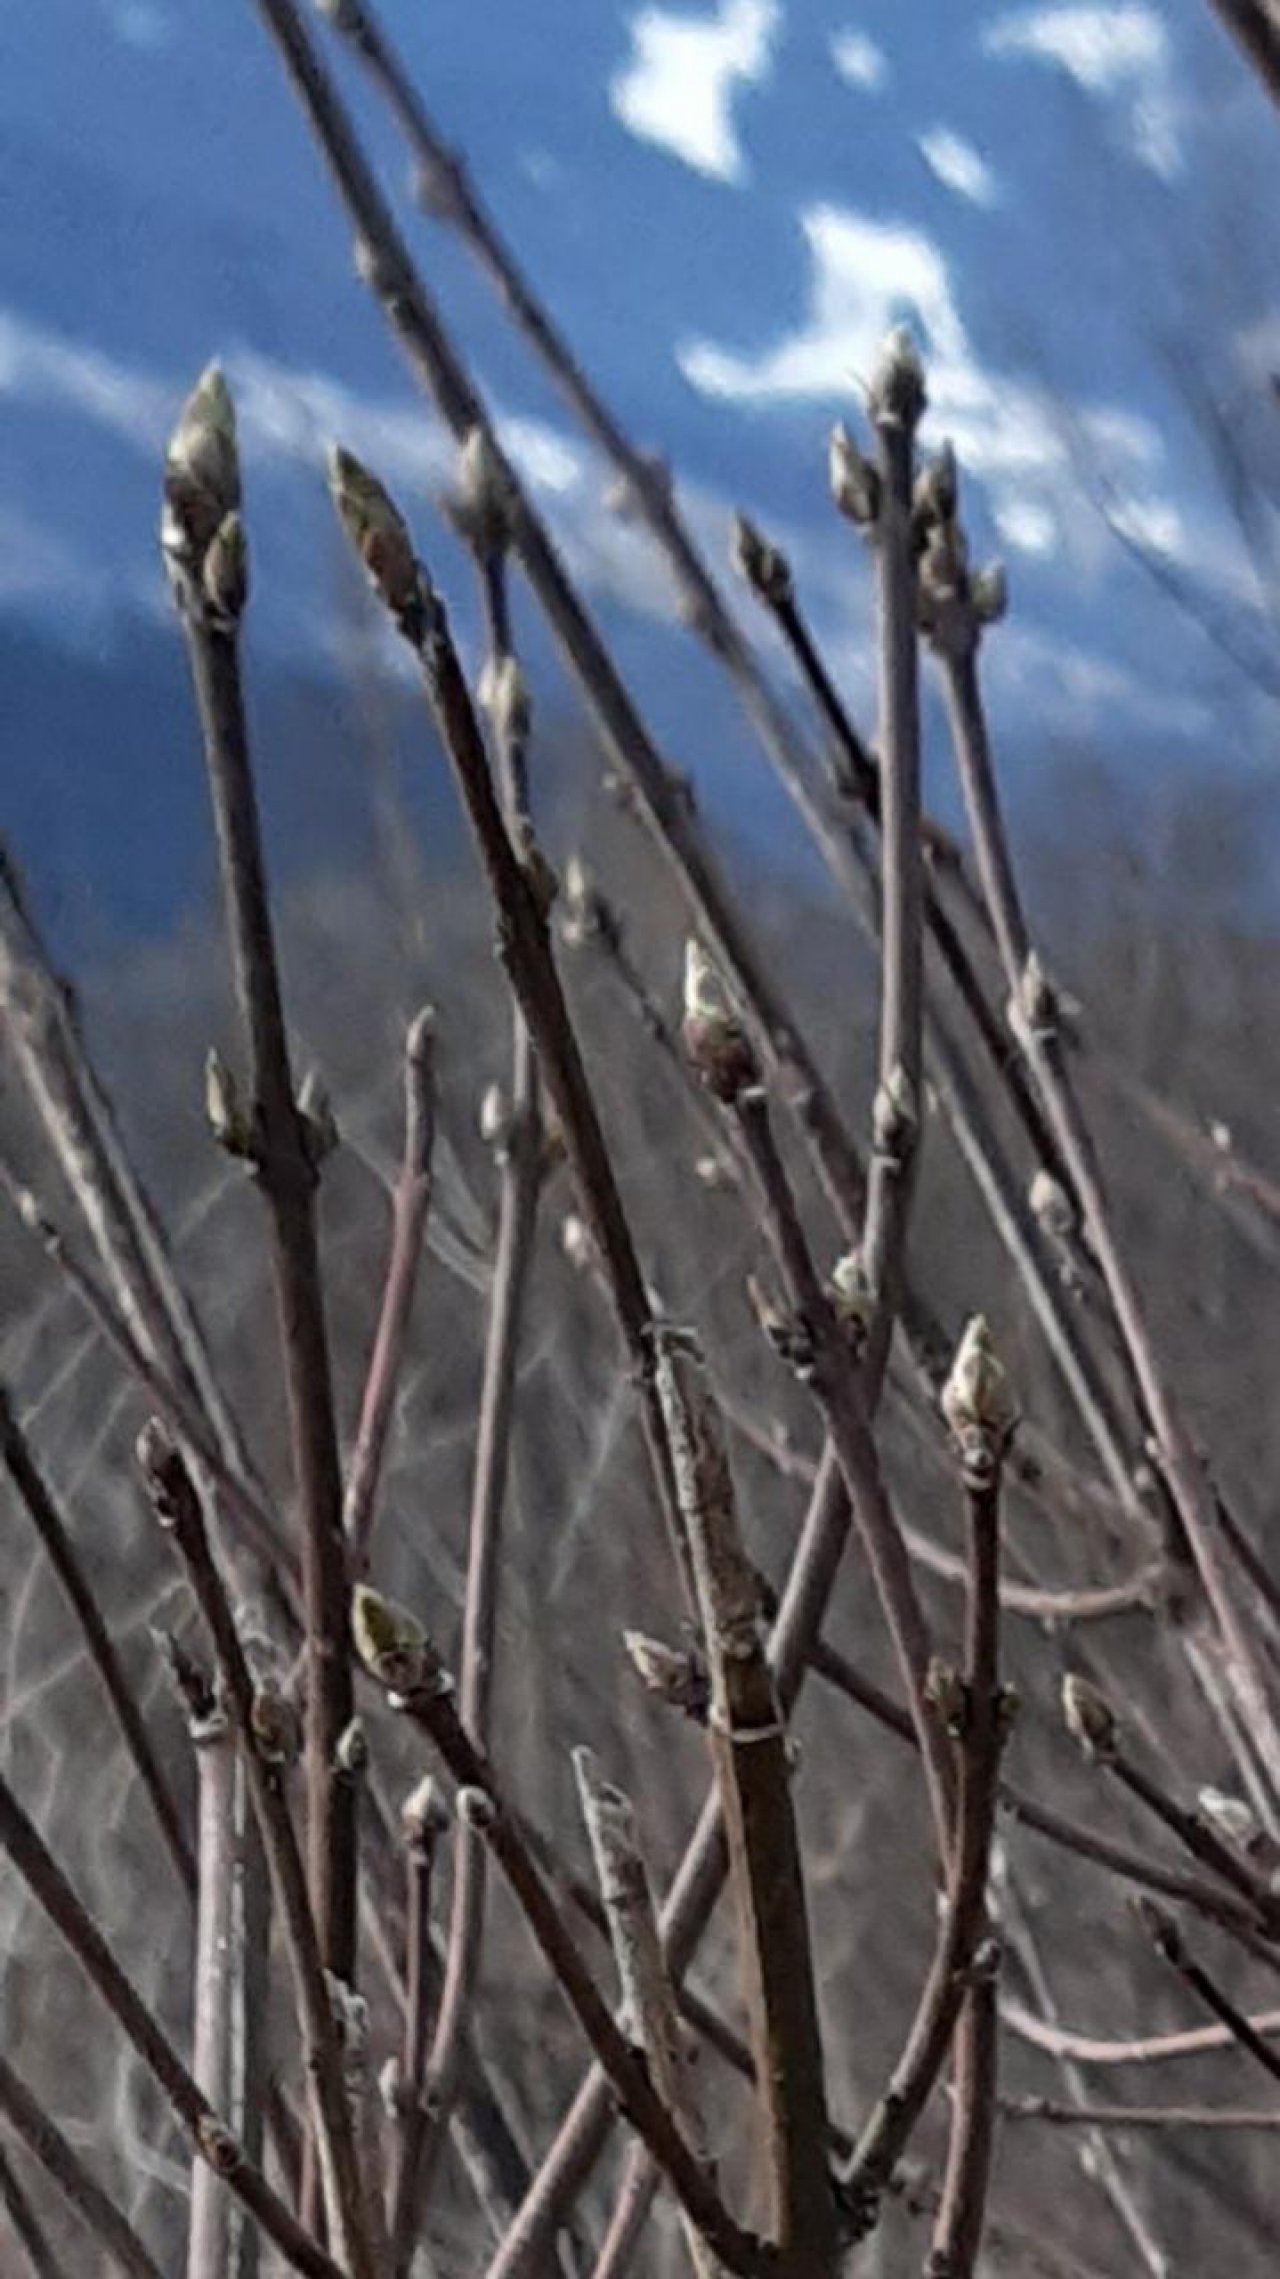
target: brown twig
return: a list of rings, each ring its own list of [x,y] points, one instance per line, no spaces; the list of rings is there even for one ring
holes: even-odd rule
[[[951,511],[932,524],[920,576],[930,638],[941,659],[951,732],[982,885],[1010,994],[1010,1015],[1077,1196],[1089,1244],[1102,1276],[1131,1373],[1154,1437],[1164,1478],[1220,1633],[1233,1690],[1261,1750],[1273,1787],[1280,1783],[1280,1739],[1258,1642],[1243,1619],[1233,1580],[1225,1565],[1212,1487],[1164,1379],[1137,1290],[1114,1233],[1103,1181],[1063,1054],[1056,999],[1038,960],[1022,906],[994,774],[977,665],[983,626],[999,615],[1004,599],[987,574],[970,577],[953,501]]]
[[[886,1493],[859,1381],[856,1350],[815,1270],[774,1136],[764,1095],[754,1083],[745,1082],[730,1106],[757,1184],[764,1226],[795,1318],[798,1367],[823,1416],[868,1557],[919,1744],[942,1859],[950,1850],[953,1801],[953,1772],[945,1739],[929,1706],[926,1691],[931,1646],[898,1522]]]
[[[504,1510],[508,1491],[518,1363],[546,1159],[546,1143],[533,1039],[520,1009],[514,1011],[510,1095],[498,1108],[493,1138],[500,1179],[498,1222],[487,1324],[468,1531],[468,1563],[463,1605],[459,1708],[468,1733],[480,1746],[487,1745]],[[397,2271],[407,2268],[415,2222],[459,2085],[463,2024],[474,1998],[484,1924],[486,1851],[476,1832],[464,1823],[457,1831],[443,1988],[422,2091],[423,2123],[405,2136],[406,2159],[400,2174],[393,2233]],[[506,576],[506,539],[499,500],[484,497],[485,470],[472,457],[454,510],[465,522],[479,572],[489,636],[485,677],[503,820],[511,847],[531,855],[535,848],[528,785],[529,702],[512,646]]]
[[[734,2222],[631,2045],[621,2032],[594,1981],[521,1832],[520,1825],[503,1800],[487,1756],[470,1741],[452,1699],[452,1684],[428,1639],[415,1622],[365,1585],[355,1593],[354,1633],[361,1660],[395,1706],[428,1735],[461,1790],[460,1810],[470,1813],[503,1870],[554,1979],[572,2009],[623,2112],[662,2169],[680,2203],[727,2269],[753,2279],[772,2268],[768,2248]]]
[[[710,2165],[691,2080],[676,1994],[666,1968],[647,1870],[640,1851],[630,1799],[601,1778],[592,1751],[581,1747],[574,1752],[575,1769],[602,1898],[605,1924],[618,1970],[625,2028],[638,2040],[656,2087],[699,2161]],[[642,2145],[635,2145],[628,2159],[623,2189],[596,2266],[595,2279],[604,2271],[619,2279],[637,2239],[659,2173]],[[716,2279],[720,2266],[688,2216],[683,2219],[689,2257],[696,2279]]]
[[[94,2178],[54,2120],[0,2052],[0,2111],[9,2127],[52,2182],[94,2242],[125,2279],[163,2279],[160,2267],[110,2196]]]
[[[812,2279],[829,2270],[835,2251],[835,2208],[827,2157],[828,2131],[822,2049],[802,1864],[791,1797],[788,1743],[766,1650],[760,1585],[745,1554],[718,1412],[688,1339],[663,1331],[658,1346],[657,1382],[673,1453],[678,1498],[691,1549],[703,1642],[710,1675],[708,1722],[743,1950],[743,1974],[768,2173],[768,2225],[785,2266]]]
[[[904,2049],[885,2092],[865,2125],[842,2183],[860,2229],[874,2221],[882,2193],[933,2090],[960,2020],[957,2054],[958,2093],[943,2202],[948,2227],[981,2196],[984,2123],[973,2106],[989,2092],[987,1969],[974,1963],[985,1926],[986,1891],[1007,1710],[998,1680],[1000,1474],[1015,1419],[1002,1368],[990,1346],[984,1322],[973,1321],[960,1344],[945,1398],[961,1464],[969,1551],[964,1676],[937,1666],[930,1689],[932,1711],[958,1745],[959,1771],[955,1845],[947,1861],[946,1906],[933,1957]]]
[[[998,1942],[985,1940],[972,1961],[956,2045],[953,2122],[943,2191],[926,2267],[926,2279],[972,2279],[981,2249],[996,2115],[997,2044],[996,1983],[999,1958]]]
[[[203,1671],[173,1643],[169,1649],[171,1666],[180,1687],[196,1764],[198,1876],[193,1976],[194,1984],[191,2070],[199,2087],[216,2110],[232,2111],[235,2088],[235,2039],[238,1982],[243,1956],[238,1950],[236,1915],[236,1756],[225,1711]],[[232,2240],[234,2203],[221,2183],[198,2159],[193,2167],[187,2242],[187,2279],[225,2279]]]
[[[238,632],[248,586],[234,414],[221,374],[211,370],[191,393],[170,443],[165,474],[164,556],[186,640],[202,730],[238,1009],[249,1065],[251,1096],[242,1108],[227,1078],[209,1103],[223,1143],[249,1161],[266,1204],[299,1517],[306,1646],[305,1728],[306,1836],[308,1868],[323,1963],[343,1981],[353,1980],[356,1956],[356,1791],[340,1771],[337,1751],[354,1712],[346,1614],[347,1582],[339,1454],[315,1213],[318,1168],[326,1141],[321,1115],[308,1115],[295,1096],[242,686]]]
[[[426,2121],[423,2098],[432,2026],[432,2010],[439,1991],[440,1974],[433,1947],[432,1899],[437,1855],[450,1819],[431,1775],[414,1789],[400,1816],[406,1869],[404,2024],[401,2048],[396,2070],[395,2107],[398,2126],[387,2191],[388,2224],[393,2262],[407,2250],[418,2195],[415,2188]]]
[[[354,1573],[365,1571],[375,1518],[378,1488],[403,1368],[409,1324],[418,1281],[432,1194],[432,1161],[435,1129],[434,1012],[424,1007],[410,1024],[404,1047],[405,1120],[402,1160],[393,1198],[391,1244],[374,1342],[367,1371],[355,1443],[348,1470],[344,1502],[344,1525]]]
[[[1158,1952],[1217,2019],[1233,2041],[1273,2078],[1280,2080],[1280,2054],[1273,2050],[1255,2024],[1226,1996],[1210,1973],[1189,1953],[1177,1922],[1152,1900],[1144,1897],[1134,1901],[1134,1911]]]
[[[156,2081],[196,2151],[224,2181],[293,2269],[310,2279],[351,2279],[295,2218],[204,2095],[68,1883],[4,1777],[0,1773],[0,1844],[34,1899],[51,1922]]]

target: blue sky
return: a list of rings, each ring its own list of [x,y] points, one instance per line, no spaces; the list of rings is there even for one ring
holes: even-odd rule
[[[983,544],[1008,559],[1017,609],[991,660],[1004,717],[1020,732],[1125,736],[1195,757],[1226,719],[1241,763],[1260,761],[1274,734],[1273,700],[1233,658],[1270,657],[1280,424],[1264,375],[1280,358],[1280,132],[1202,0],[1016,6],[944,0],[691,0],[671,8],[586,0],[384,0],[383,14],[528,267],[640,440],[668,452],[699,535],[722,558],[730,508],[743,504],[791,547],[806,595],[856,696],[866,691],[865,569],[824,498],[825,437],[834,418],[856,416],[858,385],[889,322],[910,316],[930,358],[933,438],[951,434],[974,481],[973,518]],[[0,620],[37,621],[67,648],[107,652],[167,613],[154,549],[157,453],[181,392],[211,353],[227,361],[241,405],[258,567],[255,636],[263,651],[330,663],[342,653],[341,575],[319,473],[325,443],[339,433],[420,502],[450,458],[354,278],[328,188],[249,0],[194,7],[171,0],[0,0]],[[415,220],[412,242],[465,339],[573,565],[644,679],[670,637],[667,586],[642,546],[604,511],[607,482],[446,238]],[[1243,529],[1206,441],[1201,398],[1245,449],[1250,507]],[[400,151],[358,84],[342,72],[391,185],[405,178]],[[1191,584],[1209,634],[1168,604],[1160,578]]]

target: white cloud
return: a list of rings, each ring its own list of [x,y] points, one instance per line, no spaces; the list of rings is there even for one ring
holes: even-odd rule
[[[175,26],[170,11],[153,0],[104,0],[111,29],[123,44],[144,52],[154,52],[167,44],[173,37]]]
[[[833,34],[830,45],[832,61],[837,74],[848,84],[866,92],[877,92],[886,85],[889,75],[889,64],[886,55],[870,37],[859,29],[849,28]]]
[[[610,101],[615,114],[630,132],[667,150],[700,173],[730,183],[743,182],[748,171],[733,119],[733,97],[739,84],[759,84],[767,75],[781,18],[780,0],[721,0],[714,18],[697,18],[648,7],[631,21],[632,56],[610,86]]]
[[[1059,524],[1055,515],[1046,505],[1011,497],[998,505],[994,517],[1000,536],[1013,551],[1039,557],[1051,555],[1059,540]]]
[[[942,125],[917,136],[918,147],[927,165],[940,182],[959,196],[980,207],[991,208],[998,202],[999,192],[995,176],[987,163],[973,145],[949,128]]]
[[[1178,106],[1174,91],[1172,53],[1166,24],[1155,8],[1133,0],[1115,6],[1067,5],[1032,8],[997,18],[983,29],[983,49],[997,58],[1027,58],[1059,67],[1090,95],[1127,105],[1131,147],[1143,162],[1168,180],[1181,171],[1182,162]]]
[[[692,385],[708,396],[756,406],[818,400],[839,411],[869,379],[890,326],[907,320],[922,340],[930,380],[926,439],[951,438],[965,471],[982,483],[1006,543],[1041,552],[1059,532],[1077,567],[1097,565],[1106,536],[1082,492],[1077,469],[1083,459],[1109,495],[1152,517],[1168,511],[1157,493],[1164,453],[1157,430],[1147,422],[1112,405],[1063,407],[1045,392],[984,365],[968,336],[946,260],[932,239],[909,225],[885,222],[832,206],[817,206],[801,216],[813,271],[809,310],[797,330],[752,353],[703,340],[679,348],[679,364]]]

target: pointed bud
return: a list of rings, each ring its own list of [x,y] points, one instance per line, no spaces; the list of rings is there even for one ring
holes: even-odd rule
[[[250,1727],[256,1753],[265,1763],[285,1767],[295,1764],[301,1754],[302,1726],[298,1709],[273,1680],[265,1679],[255,1687],[250,1707]]]
[[[1007,614],[1009,597],[1007,572],[1003,563],[995,560],[972,575],[969,586],[970,600],[978,624],[984,628],[999,623]]]
[[[235,1077],[214,1048],[210,1048],[205,1062],[205,1112],[214,1141],[227,1153],[238,1158],[251,1160],[255,1152],[252,1118],[241,1103],[238,1086]]]
[[[1213,1831],[1234,1847],[1245,1853],[1251,1852],[1259,1843],[1262,1833],[1259,1821],[1250,1806],[1242,1799],[1209,1786],[1198,1791],[1197,1804],[1200,1816]]]
[[[832,429],[828,451],[829,480],[833,500],[839,512],[863,532],[871,531],[878,519],[880,504],[880,479],[876,468],[861,454],[844,424],[838,424]]]
[[[710,1703],[710,1681],[705,1665],[697,1654],[679,1652],[657,1639],[635,1630],[629,1630],[624,1633],[623,1644],[634,1669],[647,1692],[699,1723],[705,1723]]]
[[[247,539],[242,518],[237,511],[224,516],[216,531],[205,556],[201,578],[201,588],[212,622],[230,630],[238,624],[247,602],[249,577]]]
[[[682,1043],[688,1059],[709,1090],[722,1102],[730,1102],[759,1079],[754,1054],[718,969],[695,937],[686,942],[683,995]]]
[[[497,1150],[504,1148],[510,1136],[510,1113],[506,1097],[501,1085],[495,1082],[487,1086],[481,1100],[478,1118],[478,1128],[480,1136],[488,1146]]]
[[[877,1153],[891,1161],[902,1161],[914,1143],[918,1131],[919,1111],[916,1090],[901,1064],[897,1064],[875,1094],[872,1112],[873,1143]]]
[[[452,1685],[422,1627],[410,1613],[363,1583],[352,1594],[352,1635],[356,1653],[372,1676],[396,1698],[452,1691]]]
[[[775,609],[788,606],[793,598],[792,576],[789,563],[785,555],[765,537],[746,516],[735,515],[731,545],[731,557],[734,568],[758,599]]]
[[[876,1299],[861,1251],[854,1249],[836,1259],[831,1274],[831,1284],[837,1312],[842,1320],[860,1330],[868,1329],[875,1311]]]
[[[1010,1008],[1010,1021],[1016,1032],[1023,1030],[1039,1041],[1053,1040],[1059,1030],[1059,1007],[1056,989],[1047,976],[1038,954],[1033,950],[1028,956],[1022,974],[1016,999]]]
[[[697,1157],[694,1164],[694,1175],[700,1184],[712,1192],[724,1192],[737,1187],[737,1176],[731,1165],[718,1155],[707,1153]]]
[[[954,520],[957,511],[959,491],[957,465],[953,445],[948,441],[943,443],[938,453],[920,473],[916,481],[913,498],[913,510],[919,522],[925,526],[948,523]]]
[[[1028,1191],[1028,1198],[1032,1214],[1046,1234],[1062,1241],[1071,1235],[1075,1226],[1075,1214],[1069,1196],[1056,1178],[1042,1167],[1034,1175]]]
[[[900,427],[913,434],[926,408],[927,394],[923,364],[910,329],[900,325],[888,334],[870,385],[868,406],[871,418],[880,427]]]
[[[483,1790],[475,1786],[459,1789],[455,1801],[455,1808],[458,1818],[465,1827],[482,1834],[491,1829],[498,1814],[494,1800]]]
[[[527,682],[515,657],[507,653],[483,676],[480,699],[488,714],[500,745],[506,748],[527,742],[531,725],[531,700]]]
[[[184,404],[167,449],[164,478],[165,512],[162,540],[166,551],[177,561],[198,573],[217,530],[240,506],[241,492],[234,406],[222,370],[213,363],[207,367]]]
[[[458,456],[456,483],[444,504],[446,512],[457,533],[482,559],[501,555],[510,543],[516,498],[512,477],[489,430],[477,425],[469,431]]]
[[[968,582],[968,549],[960,524],[953,520],[930,524],[918,572],[920,590],[926,612],[938,613],[963,600]]]
[[[335,1751],[335,1766],[337,1771],[349,1779],[356,1779],[367,1771],[369,1760],[369,1748],[367,1734],[362,1720],[357,1716],[350,1720],[339,1737]]]
[[[949,1734],[956,1737],[963,1733],[968,1715],[968,1691],[959,1671],[941,1657],[933,1656],[929,1660],[924,1687],[925,1698]]]
[[[958,1442],[976,1431],[1003,1449],[1013,1431],[1019,1416],[1006,1373],[993,1347],[988,1324],[983,1316],[975,1315],[966,1325],[941,1394],[941,1408]]]
[[[340,1135],[329,1092],[319,1071],[312,1069],[304,1077],[298,1096],[297,1105],[311,1162],[316,1169],[339,1147]]]
[[[329,455],[329,484],[333,502],[343,529],[374,590],[408,638],[420,635],[423,604],[428,590],[406,524],[382,483],[347,450],[335,445]]]
[[[406,1847],[416,1853],[426,1855],[449,1826],[450,1818],[438,1781],[432,1774],[426,1774],[406,1798],[401,1810],[401,1831]]]
[[[1061,1697],[1064,1717],[1069,1733],[1090,1760],[1106,1760],[1115,1754],[1118,1730],[1117,1721],[1109,1703],[1101,1691],[1087,1680],[1075,1674],[1068,1674],[1063,1680]]]

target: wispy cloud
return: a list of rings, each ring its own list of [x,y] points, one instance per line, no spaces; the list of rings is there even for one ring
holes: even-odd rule
[[[836,72],[848,85],[867,92],[877,92],[884,88],[890,76],[889,61],[884,52],[869,35],[857,28],[846,28],[833,35],[830,44],[831,57]]]
[[[921,337],[929,365],[930,405],[928,434],[950,437],[966,470],[984,484],[1005,543],[1035,554],[1070,545],[1078,560],[1099,548],[1098,518],[1082,499],[1077,469],[1083,455],[1112,496],[1157,512],[1163,452],[1157,429],[1145,420],[1111,405],[1062,406],[1044,391],[984,364],[968,334],[947,262],[933,239],[915,228],[824,205],[808,209],[800,218],[812,268],[810,307],[798,328],[758,350],[742,351],[706,340],[687,342],[677,353],[689,382],[709,397],[760,405],[822,399],[839,408],[868,380],[888,328],[909,321]]]
[[[1183,157],[1171,45],[1165,19],[1156,9],[1137,0],[1123,0],[1119,5],[1050,5],[1002,15],[987,24],[981,37],[985,53],[997,58],[1031,59],[1062,69],[1089,95],[1124,106],[1132,149],[1142,161],[1168,180],[1182,171]]]
[[[610,85],[610,101],[615,114],[631,133],[664,149],[704,175],[729,183],[741,183],[748,171],[733,117],[733,100],[739,86],[758,84],[767,76],[781,19],[779,0],[722,0],[714,17],[693,17],[649,7],[631,20],[632,57]]]
[[[940,183],[960,197],[977,206],[990,209],[999,202],[999,188],[993,171],[976,148],[952,129],[940,125],[917,136],[917,145],[925,162]]]

